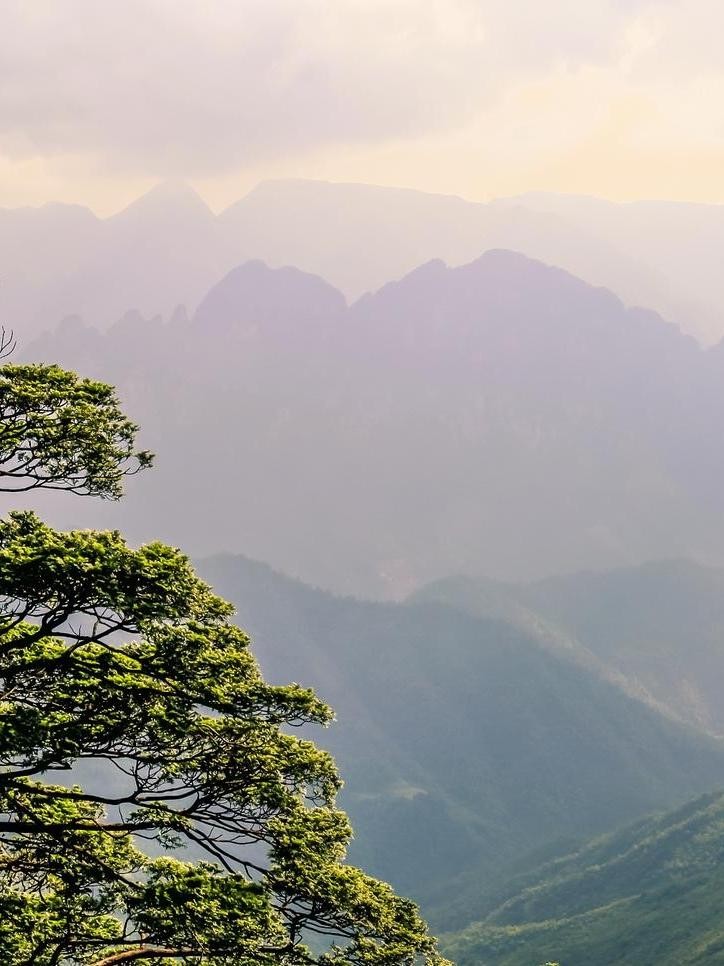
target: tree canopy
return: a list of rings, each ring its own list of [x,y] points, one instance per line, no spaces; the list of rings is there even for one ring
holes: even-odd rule
[[[332,711],[310,691],[299,686],[272,687],[261,678],[246,635],[232,621],[232,608],[197,577],[183,553],[158,543],[131,549],[117,532],[55,531],[30,511],[11,513],[0,525],[0,946],[3,966],[106,966],[132,962],[225,965],[339,963],[387,966],[440,959],[414,904],[343,860],[352,830],[334,800],[340,784],[332,758],[293,729],[330,722]],[[136,427],[121,414],[113,389],[48,365],[0,367],[0,489],[50,487],[114,498],[121,494],[123,475],[150,464],[150,454],[135,449]]]
[[[6,365],[0,367],[0,488],[16,492],[44,487],[109,498],[121,497],[123,476],[151,465],[151,454],[134,449],[137,427],[123,415],[113,388],[101,382],[80,378],[74,373],[52,365]]]

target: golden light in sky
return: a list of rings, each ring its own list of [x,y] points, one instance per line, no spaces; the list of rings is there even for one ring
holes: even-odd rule
[[[534,190],[588,193],[616,199],[654,198],[724,202],[724,72],[719,47],[724,8],[711,0],[594,0],[533,3],[528,0],[278,0],[226,0],[212,5],[164,0],[135,0],[113,7],[84,0],[24,2],[6,1],[0,47],[0,205],[12,206],[56,200],[80,202],[109,214],[164,177],[188,179],[218,210],[266,177],[299,177],[392,184],[482,199]]]

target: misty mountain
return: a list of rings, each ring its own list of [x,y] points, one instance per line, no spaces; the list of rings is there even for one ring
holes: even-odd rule
[[[569,225],[564,217],[529,209],[525,204],[500,206],[466,201],[455,196],[430,194],[408,189],[359,184],[345,184],[300,180],[264,181],[247,195],[218,216],[228,240],[247,238],[246,247],[274,268],[287,264],[324,277],[353,300],[409,272],[424,262],[438,257],[453,265],[469,262],[491,247],[513,249],[564,267],[585,277],[591,265],[609,265],[611,281],[622,282],[627,294],[638,278],[642,294],[646,294],[647,271],[620,254],[615,245],[600,242],[591,232]],[[651,299],[639,298],[640,304],[653,304]],[[657,291],[652,279],[651,292]]]
[[[443,602],[476,615],[503,618],[536,635],[543,645],[612,679],[673,717],[718,735],[724,734],[724,709],[720,700],[724,686],[724,570],[682,560],[657,562],[603,573],[582,573],[525,584],[509,584],[463,577],[446,579],[421,589],[413,599]]]
[[[259,260],[239,265],[208,292],[200,304],[194,316],[195,330],[209,338],[227,335],[249,341],[253,339],[257,344],[273,342],[278,350],[282,351],[294,337],[302,344],[307,340],[317,341],[318,333],[313,327],[320,321],[333,326],[340,321],[347,308],[343,295],[322,279],[289,267],[272,272]]]
[[[514,250],[562,268],[594,285],[610,288],[628,305],[649,306],[705,343],[718,342],[724,335],[724,289],[718,259],[724,243],[724,205],[644,201],[626,204],[569,195],[529,194],[482,204],[454,197],[380,186],[293,180],[264,182],[219,216],[229,239],[247,239],[243,248],[274,266],[290,264],[324,277],[353,300],[435,257],[455,266],[472,260],[485,250],[499,248]]]
[[[495,896],[484,919],[455,936],[443,937],[443,951],[461,966],[526,966],[546,960],[590,966],[676,966],[720,962],[724,951],[724,799],[721,793],[701,798],[676,811],[648,819],[597,840],[511,882]]]
[[[157,457],[157,467],[120,507],[105,505],[85,510],[93,523],[126,528],[134,541],[155,537],[181,543],[197,555],[239,549],[312,582],[345,593],[399,597],[432,580],[459,572],[519,580],[593,567],[608,568],[669,556],[721,560],[724,483],[722,360],[649,311],[626,309],[613,294],[512,252],[491,252],[458,269],[433,261],[347,308],[341,295],[321,279],[293,269],[272,270],[257,261],[237,267],[205,296],[191,321],[179,313],[172,324],[130,313],[103,335],[73,318],[26,350],[26,358],[56,360],[115,383]],[[74,507],[47,502],[43,505],[58,523],[74,524]]]
[[[657,296],[644,299],[643,303],[661,311],[707,342],[718,341],[723,335],[722,317],[724,285],[720,270],[720,253],[724,244],[724,206],[719,204],[649,201],[618,203],[583,196],[533,192],[509,199],[502,199],[495,204],[517,214],[522,205],[527,211],[563,219],[573,231],[584,230],[591,233],[602,245],[611,245],[638,266],[644,275],[657,271]],[[612,286],[627,301],[631,296],[632,290],[618,282]],[[603,282],[605,271],[602,265],[597,276],[585,274],[592,281]],[[613,284],[609,277],[603,284]]]
[[[706,341],[717,341],[724,333],[721,321],[724,304],[717,259],[724,231],[724,216],[719,206],[615,205],[603,202],[530,196],[486,204],[410,190],[367,185],[291,180],[264,182],[217,216],[190,187],[176,183],[161,184],[117,214],[102,220],[83,207],[64,205],[0,210],[0,256],[3,317],[26,338],[56,324],[62,316],[79,314],[104,329],[129,310],[168,318],[179,303],[192,314],[208,289],[241,261],[261,259],[273,267],[292,266],[323,277],[353,300],[437,257],[455,266],[471,261],[487,249],[507,248],[561,267],[593,284],[611,288],[628,304],[649,306]]]
[[[516,860],[552,841],[570,840],[605,830],[657,807],[667,806],[724,782],[724,749],[719,743],[671,721],[590,672],[544,650],[532,636],[504,621],[475,618],[440,604],[388,604],[333,597],[241,557],[221,556],[200,561],[200,573],[237,606],[239,623],[251,632],[265,676],[276,684],[293,680],[312,686],[337,709],[338,721],[315,739],[334,753],[345,781],[342,803],[349,810],[357,833],[351,858],[432,906],[450,898],[449,883],[471,868],[489,884]]]
[[[23,338],[55,325],[65,315],[82,315],[105,328],[131,309],[150,316],[170,316],[177,304],[195,305],[207,289],[234,264],[220,243],[215,216],[195,192],[181,184],[162,184],[114,216],[102,220],[81,206],[56,205],[0,211],[0,273],[3,320]]]

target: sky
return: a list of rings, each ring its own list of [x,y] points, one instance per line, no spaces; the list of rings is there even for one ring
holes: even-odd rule
[[[189,181],[218,211],[267,177],[297,177],[406,186],[481,200],[535,190],[585,193],[621,200],[652,198],[724,202],[724,59],[721,55],[724,5],[718,0],[209,0],[0,0],[0,206],[11,207],[55,201],[83,203],[104,215],[119,209],[161,179]]]

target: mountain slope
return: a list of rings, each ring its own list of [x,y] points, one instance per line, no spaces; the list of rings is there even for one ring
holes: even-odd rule
[[[678,322],[688,318],[689,329],[708,343],[722,338],[722,299],[724,292],[719,264],[719,253],[724,242],[724,207],[720,204],[650,201],[619,203],[583,196],[545,193],[530,193],[496,202],[494,206],[517,212],[521,206],[531,213],[561,219],[574,231],[586,229],[604,245],[612,245],[641,267],[642,274],[654,270],[658,273],[659,290],[658,299],[645,301]],[[667,299],[670,309],[665,310],[660,299]],[[618,293],[628,298],[622,288]]]
[[[529,966],[550,959],[567,966],[686,966],[724,961],[724,795],[718,793],[698,800],[677,811],[643,821],[620,832],[608,835],[511,883],[501,904],[491,910],[483,921],[443,941],[444,951],[460,966]]]
[[[581,573],[518,586],[468,578],[451,578],[422,589],[415,599],[440,601],[480,616],[503,616],[537,635],[544,645],[614,678],[634,692],[679,719],[716,734],[724,734],[724,709],[720,698],[724,687],[724,570],[680,560],[659,562],[602,573]]]
[[[529,852],[557,840],[580,838],[724,783],[724,747],[670,721],[595,676],[541,649],[533,639],[504,622],[476,619],[438,605],[396,605],[337,598],[285,578],[244,558],[225,556],[200,561],[200,571],[218,591],[237,605],[240,623],[252,633],[263,670],[273,682],[296,680],[312,686],[336,708],[339,721],[327,732],[313,737],[334,751],[346,782],[342,803],[349,809],[358,835],[352,857],[433,907],[447,894],[448,884],[466,870],[484,868],[487,883]]]

